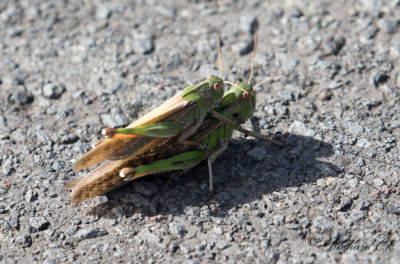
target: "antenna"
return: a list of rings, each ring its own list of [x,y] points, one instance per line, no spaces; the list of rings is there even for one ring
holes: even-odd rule
[[[281,73],[276,74],[260,82],[253,87],[254,90],[257,86],[258,86],[266,82],[276,78],[278,77],[286,74],[285,72],[281,72]]]
[[[253,55],[252,60],[252,64],[251,71],[249,79],[248,84],[250,84],[253,74],[254,69],[255,57],[257,44],[258,36],[258,32],[256,32],[254,44]]]
[[[223,71],[222,63],[221,48],[220,40],[220,36],[218,35],[217,34],[218,50],[219,57],[220,67],[220,76],[222,79],[222,69]]]

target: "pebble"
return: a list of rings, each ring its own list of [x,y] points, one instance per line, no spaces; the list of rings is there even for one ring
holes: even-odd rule
[[[349,131],[353,136],[357,136],[363,133],[364,133],[365,130],[363,126],[357,122],[352,122],[350,121],[346,123],[347,127],[347,128]]]
[[[274,109],[276,113],[276,114],[281,115],[287,115],[288,113],[289,112],[287,107],[281,103],[277,103],[274,108]]]
[[[273,218],[273,224],[277,226],[282,226],[285,222],[285,217],[282,215],[274,215]]]
[[[270,63],[270,60],[267,54],[257,54],[257,56],[255,58],[255,63],[264,67],[268,67]]]
[[[399,24],[399,20],[397,19],[389,19],[383,18],[378,20],[377,24],[380,30],[389,34],[394,34],[397,32]]]
[[[121,218],[127,215],[129,211],[127,207],[122,205],[120,205],[115,207],[111,210],[113,214],[114,214],[119,218]]]
[[[133,190],[138,193],[146,196],[150,196],[154,194],[158,191],[158,186],[155,184],[150,182],[146,182],[142,181],[144,182],[137,182],[133,184]]]
[[[113,107],[110,111],[110,114],[104,114],[100,115],[101,120],[105,127],[113,128],[124,127],[128,125],[129,124],[129,120],[125,117],[121,110],[117,107]]]
[[[377,178],[373,180],[374,185],[377,187],[382,187],[385,183],[382,179],[378,178]]]
[[[256,147],[250,150],[247,154],[248,156],[253,158],[257,161],[261,161],[265,159],[266,157],[267,152],[265,148],[260,146],[261,147]]]
[[[324,90],[319,94],[318,98],[322,101],[327,101],[331,99],[333,94],[333,92],[329,90]]]
[[[32,237],[29,235],[21,235],[17,237],[16,237],[15,241],[19,246],[26,247],[30,247],[32,244]]]
[[[150,203],[148,199],[145,198],[139,194],[135,194],[127,193],[121,197],[122,202],[134,204],[140,208],[148,207]]]
[[[29,222],[31,227],[38,231],[46,230],[50,225],[50,224],[45,218],[40,216],[41,217],[33,217],[29,218]]]
[[[60,84],[54,83],[48,83],[43,86],[43,94],[46,98],[53,99],[59,99],[64,92],[65,92],[65,87]]]
[[[313,232],[321,234],[329,234],[333,231],[334,227],[332,220],[323,216],[318,216],[316,217],[315,217],[312,223],[311,230]]]
[[[99,20],[101,20],[109,18],[111,16],[112,10],[109,4],[107,3],[101,3],[97,5],[96,18]]]
[[[304,136],[310,137],[314,137],[316,134],[315,130],[314,130],[302,122],[297,120],[295,120],[289,127],[288,132]]]
[[[25,199],[28,203],[31,202],[32,202],[38,199],[38,194],[31,189],[28,189],[28,190],[25,195]]]
[[[144,241],[146,241],[150,243],[157,243],[161,242],[161,238],[155,234],[151,232],[148,228],[143,228],[139,235]]]
[[[183,238],[187,231],[184,226],[175,222],[173,222],[169,224],[169,230],[171,234],[178,238]]]
[[[152,36],[144,34],[136,34],[133,41],[132,46],[133,49],[136,54],[142,55],[151,53],[154,49],[154,42]]]
[[[59,142],[62,144],[72,144],[79,140],[79,137],[76,135],[72,133],[64,133],[66,132],[62,133],[60,137],[59,138]]]
[[[295,69],[299,63],[299,61],[295,58],[284,53],[277,53],[275,56],[278,63],[277,66],[280,66],[281,70],[285,71],[285,72],[289,73],[295,70]]]
[[[215,245],[217,249],[222,250],[228,248],[230,245],[231,244],[224,240],[219,240],[217,241],[216,241]]]
[[[389,78],[388,76],[379,72],[373,72],[370,78],[370,84],[374,84],[372,85],[377,86],[382,83],[386,82]]]
[[[76,234],[77,235],[75,236],[81,240],[93,238],[101,236],[105,236],[109,234],[108,233],[107,231],[91,228],[87,229],[83,229],[79,230]]]
[[[8,102],[11,104],[17,105],[18,106],[22,106],[30,104],[34,101],[34,96],[25,91],[13,91],[8,98]]]
[[[251,15],[245,15],[240,18],[240,22],[239,27],[243,32],[247,33],[252,34],[256,31],[258,26],[258,22],[256,17]]]
[[[332,168],[332,166],[326,163],[317,163],[316,166],[316,168],[318,168],[321,174],[325,177],[335,177],[337,176],[337,172]]]
[[[333,35],[335,36],[328,37],[322,44],[322,48],[325,55],[337,55],[342,48],[345,44],[345,39],[343,36],[339,35]]]
[[[249,53],[253,50],[253,42],[251,41],[240,41],[242,42],[238,42],[231,45],[231,50],[235,52],[241,56],[245,55]]]

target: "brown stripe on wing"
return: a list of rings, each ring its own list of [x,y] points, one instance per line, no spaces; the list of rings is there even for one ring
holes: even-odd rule
[[[144,146],[145,144],[149,143],[149,137],[132,137],[134,138],[110,139],[105,140],[95,148],[83,155],[80,160],[76,163],[75,168],[77,170],[89,167],[95,165],[100,162],[106,160],[122,159],[128,156]],[[156,122],[169,121],[176,121],[181,119],[195,107],[197,106],[195,102],[187,101],[180,98],[180,97],[175,96],[152,111],[141,118],[130,124],[127,128],[131,128]],[[156,112],[159,115],[155,116]]]

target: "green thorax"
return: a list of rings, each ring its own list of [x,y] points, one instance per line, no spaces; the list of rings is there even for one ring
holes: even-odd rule
[[[247,118],[251,117],[254,111],[256,102],[256,94],[251,85],[244,83],[239,83],[238,86],[248,92],[249,96],[246,98],[243,96],[244,92],[236,87],[233,87],[225,93],[221,102],[217,107],[216,111],[223,115],[227,118],[239,124],[245,122]]]
[[[210,76],[204,81],[196,85],[187,86],[182,93],[182,98],[186,100],[195,102],[199,107],[201,111],[206,112],[210,111],[214,106],[220,102],[222,97],[224,93],[224,86],[223,82],[221,78],[216,76]]]
[[[253,113],[255,108],[256,98],[256,94],[253,90],[251,86],[245,83],[242,83],[237,85],[246,91],[250,94],[246,100],[243,96],[244,92],[236,87],[232,87],[230,90],[225,93],[222,100],[216,109],[216,111],[225,117],[239,124],[244,123]],[[228,139],[232,137],[233,132],[237,127],[237,125],[223,125],[212,133],[206,138],[203,140],[202,144],[207,146],[208,148],[212,149],[218,146],[219,140]]]

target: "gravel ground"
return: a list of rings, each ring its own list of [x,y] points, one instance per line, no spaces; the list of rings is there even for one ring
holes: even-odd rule
[[[330,1],[181,1],[118,1],[100,2],[92,0],[48,1],[0,1],[0,175],[0,263],[128,262],[245,263],[397,263],[400,258],[399,199],[400,65],[400,0]],[[247,80],[250,70],[254,31],[260,32],[254,80],[258,82],[277,72],[286,71],[287,75],[257,89],[257,110],[245,127],[295,144],[284,148],[236,133],[227,151],[214,164],[218,205],[208,194],[208,172],[205,162],[188,173],[168,177],[157,175],[129,184],[108,194],[75,206],[71,204],[68,193],[62,189],[65,183],[84,175],[87,171],[73,171],[73,165],[99,137],[103,126],[121,127],[149,111],[186,86],[218,72],[216,35],[221,34],[224,78],[231,81]]]

